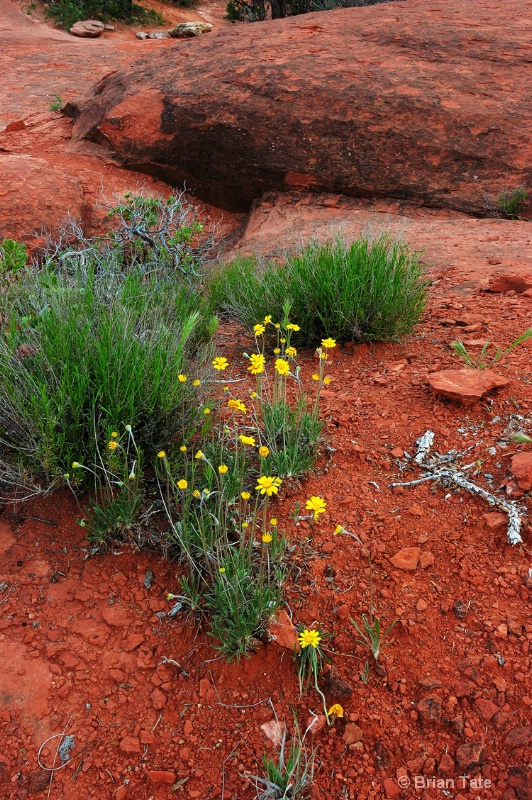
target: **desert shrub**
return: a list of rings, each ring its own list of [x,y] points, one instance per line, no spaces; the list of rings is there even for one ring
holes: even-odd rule
[[[47,13],[62,27],[69,30],[75,22],[88,19],[98,19],[104,21],[112,19],[124,20],[128,22],[151,22],[151,24],[163,24],[162,17],[155,11],[145,9],[130,0],[52,0],[47,8]]]
[[[524,187],[519,187],[511,191],[503,191],[498,197],[495,204],[498,212],[508,219],[516,220],[520,219],[525,207],[527,198],[527,193]]]
[[[426,302],[427,290],[419,253],[411,251],[406,244],[383,234],[374,239],[363,237],[348,246],[340,240],[322,246],[314,241],[299,255],[288,258],[281,266],[274,264],[260,265],[253,259],[240,259],[220,268],[211,279],[210,290],[214,305],[223,314],[238,320],[250,328],[267,313],[282,319],[284,302],[289,299],[294,318],[298,319],[300,330],[295,338],[309,345],[316,344],[324,337],[332,337],[340,341],[394,340],[410,333],[422,314]]]
[[[252,22],[261,21],[268,18],[276,19],[313,12],[355,7],[368,6],[395,1],[393,0],[230,0],[227,6],[227,18],[234,22],[239,21]]]
[[[111,430],[123,431],[126,424],[134,427],[139,448],[148,456],[178,433],[195,427],[195,386],[177,381],[178,374],[188,372],[202,342],[207,342],[215,327],[209,307],[192,287],[170,277],[152,276],[137,266],[127,273],[114,261],[96,266],[89,257],[84,262],[50,262],[40,271],[26,270],[3,300],[4,318],[8,320],[0,335],[0,444],[4,460],[17,463],[19,470],[53,483],[69,470],[72,461],[94,464],[95,441],[109,438]]]

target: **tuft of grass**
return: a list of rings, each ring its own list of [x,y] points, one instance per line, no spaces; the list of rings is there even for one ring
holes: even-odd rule
[[[498,211],[507,219],[516,220],[520,219],[526,203],[527,197],[527,193],[524,187],[519,187],[513,190],[504,191],[498,196],[495,204]]]
[[[300,726],[294,717],[294,733],[288,745],[287,730],[284,724],[281,742],[277,759],[270,757],[264,756],[263,764],[266,777],[250,776],[255,785],[257,800],[304,800],[308,799],[314,776],[314,770],[316,749],[309,751],[305,743],[305,735],[301,735]]]
[[[49,106],[49,110],[53,112],[56,112],[60,110],[63,104],[63,100],[60,95],[56,95],[54,99],[50,104]]]
[[[467,367],[480,370],[492,367],[501,360],[518,345],[532,338],[532,328],[530,328],[518,337],[505,349],[500,345],[493,354],[489,354],[491,344],[489,340],[485,341],[478,356],[472,356],[461,340],[450,343],[453,349],[465,362]]]
[[[374,239],[363,237],[348,246],[340,239],[324,246],[312,241],[301,254],[289,258],[281,267],[274,264],[260,265],[253,259],[240,259],[219,269],[210,282],[210,292],[215,307],[223,314],[239,321],[249,328],[267,313],[281,319],[285,302],[289,299],[293,315],[302,329],[295,339],[308,345],[316,344],[324,335],[342,341],[394,340],[409,334],[422,315],[427,298],[428,284],[424,279],[420,252],[412,252],[407,244],[383,234]]]

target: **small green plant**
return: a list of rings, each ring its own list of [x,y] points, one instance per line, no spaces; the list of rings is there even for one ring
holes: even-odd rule
[[[325,336],[341,341],[393,340],[409,334],[423,313],[427,295],[427,283],[424,279],[419,253],[410,251],[407,245],[385,234],[374,239],[362,238],[348,246],[340,240],[322,246],[313,241],[300,255],[289,258],[283,265],[260,265],[252,259],[239,260],[220,268],[210,282],[211,298],[220,313],[237,320],[251,329],[256,321],[269,314],[278,319],[282,318],[284,305],[288,297],[292,312],[300,327],[292,344],[317,345]]]
[[[527,193],[524,187],[519,187],[513,190],[503,192],[497,197],[496,204],[496,208],[506,219],[519,220],[525,207],[527,198]]]
[[[363,668],[360,673],[360,678],[362,682],[366,685],[368,684],[370,675],[370,668],[369,663],[370,662],[366,661]]]
[[[532,338],[532,328],[529,328],[505,349],[500,345],[492,355],[488,355],[491,344],[487,339],[482,346],[480,353],[475,357],[469,353],[462,341],[458,340],[450,344],[454,350],[465,362],[468,367],[481,370],[491,367],[500,361],[510,352],[520,344]]]
[[[0,244],[0,279],[15,275],[21,271],[26,266],[28,259],[28,255],[26,245],[11,239],[4,239]]]
[[[309,750],[305,743],[306,731],[303,737],[296,717],[294,715],[294,732],[288,745],[286,724],[284,725],[278,757],[276,759],[264,755],[263,764],[266,777],[250,776],[255,785],[257,800],[307,800],[309,796],[309,791],[313,781],[316,749]]]
[[[60,110],[63,104],[63,100],[60,95],[56,95],[53,101],[51,102],[49,106],[49,110],[53,112],[56,112]]]

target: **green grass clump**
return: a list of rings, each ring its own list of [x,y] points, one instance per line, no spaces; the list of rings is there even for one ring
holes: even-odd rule
[[[51,485],[69,471],[73,461],[89,465],[95,464],[95,442],[108,440],[113,430],[123,432],[126,425],[132,426],[138,446],[147,458],[179,432],[181,436],[196,425],[197,390],[191,380],[181,384],[176,375],[188,372],[200,344],[212,334],[210,309],[193,288],[169,277],[150,278],[138,265],[127,274],[112,261],[96,270],[90,261],[64,270],[54,262],[40,271],[26,270],[3,300],[4,314],[9,321],[0,334],[0,459]]]
[[[348,246],[340,240],[322,246],[312,241],[300,255],[290,257],[281,267],[271,263],[261,267],[254,259],[240,259],[221,268],[211,279],[210,290],[214,305],[223,314],[239,321],[250,328],[268,313],[278,320],[283,316],[283,303],[290,300],[292,316],[298,320],[301,330],[296,338],[301,344],[314,345],[324,337],[332,337],[338,341],[395,340],[412,332],[424,309],[427,295],[427,283],[424,279],[420,253],[411,251],[406,244],[383,234],[374,239],[363,237]]]

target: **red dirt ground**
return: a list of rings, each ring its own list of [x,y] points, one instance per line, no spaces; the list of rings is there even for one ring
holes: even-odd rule
[[[530,322],[530,297],[484,294],[455,301],[440,295],[435,285],[429,313],[412,338],[399,344],[344,346],[328,362],[333,384],[324,391],[323,408],[329,449],[306,482],[285,486],[275,508],[281,529],[295,546],[296,570],[286,592],[294,621],[308,626],[317,621],[333,636],[329,644],[332,663],[353,694],[341,698],[342,685],[326,693],[330,703],[341,701],[346,717],[316,735],[318,771],[311,798],[380,798],[396,796],[398,777],[473,774],[462,761],[454,766],[450,759],[472,755],[466,745],[481,744],[486,754],[479,778],[493,782],[489,788],[460,788],[458,780],[451,797],[529,798],[526,766],[531,759],[530,592],[530,526],[524,525],[524,546],[508,547],[505,528],[481,500],[427,483],[394,491],[389,484],[417,476],[417,472],[400,473],[401,451],[413,453],[415,438],[431,427],[439,451],[479,444],[469,457],[515,497],[509,466],[513,454],[532,450],[528,444],[500,444],[511,420],[521,415],[520,427],[532,432],[531,343],[514,351],[498,368],[512,382],[489,399],[466,410],[434,397],[426,383],[427,371],[459,365],[447,346],[457,337],[508,343]],[[170,620],[164,591],[175,589],[176,564],[118,542],[108,555],[89,558],[75,503],[68,495],[56,495],[17,507],[7,506],[0,517],[3,591],[0,597],[1,774],[10,800],[49,790],[51,798],[220,798],[253,798],[246,773],[261,774],[261,756],[273,748],[259,726],[276,715],[290,723],[294,709],[302,722],[321,708],[317,694],[298,697],[296,671],[290,653],[271,641],[237,665],[219,660],[210,639],[182,619]],[[332,535],[337,523],[375,546],[376,611],[387,624],[398,618],[378,676],[374,669],[366,686],[358,675],[369,655],[359,646],[348,618],[368,611],[368,563],[354,540]],[[75,736],[73,760],[48,783],[50,774],[37,767],[37,750],[50,735],[64,731]],[[289,514],[312,493],[324,496],[329,508],[321,523],[295,525]],[[227,326],[219,335],[220,350],[236,365],[250,338]],[[423,558],[414,572],[397,569],[389,560],[404,547],[419,547]],[[408,790],[402,796],[442,797],[441,790]],[[45,766],[52,766],[57,738],[41,755]],[[147,569],[155,580],[149,592],[142,586]],[[313,355],[303,357],[304,372],[313,370]],[[530,492],[520,499],[530,513]]]

